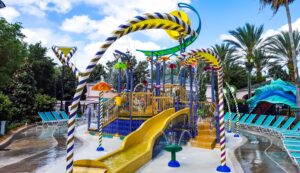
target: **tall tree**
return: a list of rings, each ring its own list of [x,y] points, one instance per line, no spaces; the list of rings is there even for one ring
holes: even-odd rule
[[[247,84],[244,80],[240,80],[241,78],[245,78],[247,76],[244,68],[238,65],[241,63],[239,59],[240,57],[236,55],[235,51],[237,51],[234,48],[230,47],[230,44],[223,43],[221,44],[217,44],[213,46],[212,47],[213,51],[219,56],[223,63],[224,76],[224,80],[230,84],[236,86],[237,88],[241,88],[246,86]]]
[[[294,69],[293,63],[292,48],[290,39],[289,34],[288,32],[282,31],[282,32],[274,36],[272,36],[268,39],[270,43],[268,45],[268,50],[275,58],[276,56],[276,61],[283,64],[283,66],[287,66],[289,75],[289,80],[293,82],[295,82]],[[293,39],[295,44],[296,50],[296,56],[298,56],[300,52],[300,34],[298,30],[294,31],[293,32]]]
[[[55,77],[55,72],[54,70],[55,64],[51,58],[47,56],[46,57],[47,49],[48,48],[42,47],[41,43],[35,43],[37,44],[32,44],[28,46],[29,55],[28,56],[29,59],[32,63],[32,69],[34,73],[34,77],[36,81],[36,85],[38,92],[42,94],[46,94],[50,96],[55,96],[55,81],[54,83]]]
[[[289,7],[289,5],[293,3],[296,0],[260,0],[260,2],[263,8],[264,7],[270,4],[272,11],[273,9],[274,15],[278,12],[278,11],[280,7],[284,6],[286,11],[287,16],[288,24],[289,31],[288,31],[290,39],[291,45],[291,53],[293,61],[294,69],[294,76],[296,81],[299,82],[299,77],[297,64],[296,53],[296,48],[295,43],[293,37],[293,32],[291,19],[291,15]],[[300,96],[300,92],[299,94],[297,94],[297,106],[300,107],[300,99],[298,96]]]
[[[225,40],[228,43],[232,45],[236,52],[239,57],[244,59],[245,61],[245,65],[248,72],[248,95],[251,96],[251,73],[254,66],[253,62],[254,60],[254,54],[255,50],[263,48],[265,45],[264,40],[262,36],[264,29],[263,24],[258,27],[254,25],[247,23],[243,27],[239,27],[234,30],[229,31],[230,35],[234,38]]]
[[[4,90],[8,85],[11,81],[11,77],[14,72],[18,69],[21,63],[26,55],[26,46],[24,42],[21,40],[25,37],[24,36],[21,31],[22,27],[20,23],[16,23],[12,24],[8,23],[4,18],[0,18],[0,90]]]
[[[146,80],[146,76],[149,75],[148,64],[148,62],[146,61],[140,61],[136,66],[135,68],[134,66],[134,86],[135,86],[139,83],[144,80]]]
[[[268,76],[273,78],[274,79],[281,79],[287,81],[289,79],[289,75],[288,74],[283,68],[283,66],[279,65],[275,65],[273,66],[269,69]]]
[[[105,67],[101,64],[97,64],[95,68],[92,72],[88,81],[91,82],[99,81],[101,80],[101,76],[103,80],[106,79],[107,79],[108,75],[106,71],[105,72]]]
[[[292,48],[291,54],[292,52],[292,57],[294,69],[294,76],[296,83],[297,87],[296,88],[296,98],[297,108],[300,108],[300,92],[299,83],[300,85],[299,73],[297,64],[296,49],[293,37],[293,32],[291,19],[291,15],[289,7],[289,5],[293,3],[296,0],[260,0],[260,2],[262,5],[262,7],[264,7],[268,5],[270,5],[272,10],[273,10],[275,16],[281,6],[285,7],[286,12],[287,16],[289,32],[288,31],[289,35],[291,44],[291,50]],[[297,115],[297,119],[300,119],[300,114],[298,111]]]
[[[34,73],[32,70],[32,66],[28,59],[25,59],[25,61],[23,65],[14,73],[12,80],[13,82],[11,86],[12,91],[11,95],[12,99],[11,99],[14,104],[13,115],[13,120],[22,121],[20,120],[27,119],[34,120],[37,118],[33,115],[36,115],[36,112],[34,112],[35,99],[36,89],[36,82],[34,79]]]
[[[56,69],[56,98],[60,100],[63,99],[64,100],[71,101],[75,92],[76,86],[76,77],[68,66],[64,65],[65,70],[64,79],[62,79],[62,74],[61,76],[63,66],[61,66]],[[63,95],[64,95],[62,99],[62,83],[64,84],[63,90],[64,94]]]
[[[225,80],[226,81],[230,83],[231,81],[232,72],[233,73],[236,73],[232,71],[231,65],[236,64],[236,63],[239,57],[234,54],[235,49],[229,46],[231,45],[223,43],[221,44],[217,44],[213,46],[212,47],[213,51],[219,56],[223,63],[224,76]]]
[[[253,62],[253,64],[256,70],[256,82],[263,82],[264,80],[262,73],[263,69],[269,68],[267,67],[274,65],[272,64],[275,64],[270,61],[275,58],[273,56],[268,54],[265,50],[261,49],[258,49],[254,51]],[[278,63],[276,62],[274,63],[276,64]]]

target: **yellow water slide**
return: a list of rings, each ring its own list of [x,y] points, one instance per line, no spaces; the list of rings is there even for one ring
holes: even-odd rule
[[[187,108],[179,111],[175,113],[175,109],[173,108],[164,111],[151,118],[146,121],[135,131],[126,137],[123,142],[121,148],[111,153],[96,160],[79,160],[74,162],[74,173],[99,173],[101,172],[106,173],[133,173],[145,164],[152,159],[152,152],[155,141],[160,136],[171,121],[176,118],[185,115],[189,115],[189,109]]]

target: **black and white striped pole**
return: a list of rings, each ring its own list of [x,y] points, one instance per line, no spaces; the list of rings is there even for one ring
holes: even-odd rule
[[[0,9],[3,8],[7,7],[6,6],[3,1],[0,0]]]

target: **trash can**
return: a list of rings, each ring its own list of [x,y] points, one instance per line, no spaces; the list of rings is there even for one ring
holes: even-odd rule
[[[0,134],[3,135],[5,134],[5,129],[6,121],[1,121],[1,125]]]

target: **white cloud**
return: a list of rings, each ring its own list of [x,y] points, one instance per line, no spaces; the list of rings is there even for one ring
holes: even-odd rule
[[[26,28],[22,29],[22,33],[27,37],[23,40],[29,43],[35,43],[41,41],[43,46],[47,47],[48,49],[47,55],[54,58],[58,64],[58,61],[51,49],[52,45],[63,46],[77,46],[78,50],[77,51],[72,59],[73,63],[78,65],[78,69],[84,70],[88,64],[90,60],[101,46],[102,42],[98,42],[94,41],[90,43],[85,43],[78,41],[73,40],[70,36],[54,32],[53,30],[46,28],[32,28],[30,29]],[[127,36],[125,36],[116,41],[107,51],[100,61],[100,63],[104,64],[113,57],[113,50],[117,49],[124,52],[128,49],[136,56],[138,60],[145,60],[143,53],[137,52],[136,49],[152,49],[157,50],[162,48],[153,42],[146,42],[133,39]]]
[[[228,34],[223,34],[221,35],[220,36],[220,40],[235,40],[235,39],[232,35]]]
[[[68,19],[68,18],[64,20],[60,28],[65,31],[73,32],[76,33],[89,33],[94,32],[94,31],[97,27],[97,21],[90,19],[87,15],[83,15],[81,16],[73,16],[72,18]]]
[[[274,29],[270,29],[265,32],[263,36],[266,38],[267,37],[271,37],[269,36],[275,35],[281,32],[282,31],[288,31],[288,24],[286,24],[275,30]],[[292,23],[292,29],[295,30],[299,30],[300,32],[300,16],[297,20],[296,18],[296,21]]]
[[[46,14],[46,13],[36,6],[32,5],[30,6],[25,6],[21,7],[21,11],[24,13],[40,18],[44,17]]]
[[[84,45],[83,42],[74,40],[69,36],[65,34],[58,33],[48,28],[24,28],[23,30],[22,28],[22,33],[27,37],[23,40],[26,42],[32,44],[34,44],[38,42],[41,42],[44,47],[47,47],[48,51],[47,54],[49,57],[53,57],[56,63],[60,63],[59,62],[53,53],[51,48],[53,45],[62,46],[76,46],[79,48],[83,46]]]
[[[64,20],[60,28],[64,31],[66,31],[81,34],[87,34],[89,39],[92,40],[96,40],[103,39],[111,33],[114,28],[115,30],[119,24],[120,26],[121,20],[118,19],[112,16],[108,16],[104,17],[104,19],[98,21],[96,20],[91,19],[89,16],[85,15],[80,15],[82,16],[73,16],[72,18],[68,18]]]
[[[37,9],[41,11],[55,11],[59,13],[65,13],[69,12],[72,8],[72,3],[78,1],[76,0],[10,0],[6,2],[4,2],[8,5],[12,5],[21,7],[23,10],[25,12],[31,15],[36,15],[36,13],[33,13],[29,10],[31,9],[35,9],[33,10],[37,11]]]
[[[89,17],[85,15],[79,16],[73,16],[72,18],[66,19],[62,22],[61,28],[62,30],[71,32],[88,34],[88,38],[91,40],[97,40],[104,37],[108,36],[112,31],[112,30],[117,28],[117,26],[123,23],[127,20],[139,14],[147,12],[168,12],[172,11],[177,8],[177,4],[180,0],[150,0],[152,1],[134,0],[121,1],[119,0],[103,0],[99,1],[89,0],[84,1],[84,3],[95,6],[99,7],[101,9],[100,13],[106,17],[100,20],[94,20]],[[152,40],[155,41],[166,39],[169,39],[167,35],[164,31],[158,31],[150,30],[142,33]],[[190,0],[184,0],[179,2],[190,3]]]
[[[0,17],[4,17],[8,22],[11,22],[16,18],[20,16],[20,14],[15,8],[11,7],[6,7],[0,10]]]
[[[292,23],[292,26],[293,30],[297,30],[297,28],[300,32],[300,16],[296,21]],[[285,25],[280,28],[280,30],[287,31],[288,31],[288,24]]]
[[[122,37],[113,44],[106,52],[100,60],[99,63],[104,64],[109,60],[112,60],[113,56],[113,53],[116,49],[121,51],[126,52],[126,50],[130,50],[137,58],[138,61],[143,60],[145,60],[145,57],[143,53],[135,51],[137,50],[135,49],[152,49],[156,50],[162,48],[156,44],[152,42],[144,42],[137,40],[135,40],[129,37]],[[103,42],[96,42],[96,41],[88,44],[78,49],[78,51],[74,56],[73,60],[75,64],[78,64],[80,69],[83,70],[88,65],[89,61],[95,54]]]

